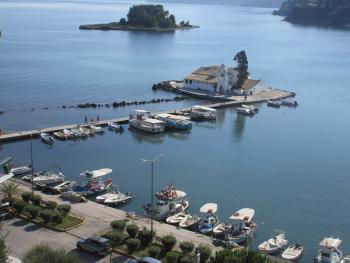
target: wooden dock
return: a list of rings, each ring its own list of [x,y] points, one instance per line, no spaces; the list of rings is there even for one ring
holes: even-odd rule
[[[111,119],[107,120],[103,120],[92,122],[75,124],[52,127],[32,130],[15,132],[2,134],[0,136],[0,143],[15,141],[33,138],[38,137],[42,133],[51,133],[68,129],[82,127],[86,127],[90,125],[107,126],[108,122],[111,122],[119,124],[127,124],[129,121],[129,117],[123,117],[119,118]],[[226,101],[205,105],[202,105],[209,107],[218,109],[227,107],[238,106],[242,104],[251,104],[255,103],[264,102],[268,100],[278,100],[287,98],[296,95],[292,92],[284,91],[282,90],[270,89],[268,90],[249,97],[246,99],[242,96],[236,96],[230,98]],[[160,112],[154,114],[163,113],[177,113],[190,111],[190,108],[184,108],[182,109],[172,110]]]

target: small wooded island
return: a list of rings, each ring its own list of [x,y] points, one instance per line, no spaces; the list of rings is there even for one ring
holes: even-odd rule
[[[96,24],[80,25],[78,29],[97,30],[139,30],[162,31],[173,31],[179,29],[189,29],[198,28],[198,26],[193,26],[188,22],[182,21],[178,24],[176,24],[176,20],[174,15],[169,13],[169,11],[164,9],[162,5],[135,5],[130,8],[126,18],[122,18],[117,22],[113,22],[101,24]]]

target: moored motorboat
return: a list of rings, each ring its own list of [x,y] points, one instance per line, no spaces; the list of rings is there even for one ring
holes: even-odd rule
[[[33,181],[34,184],[47,185],[63,182],[65,179],[65,177],[61,172],[57,173],[49,171],[44,171],[35,175],[35,176],[32,181]]]
[[[155,134],[161,133],[165,131],[165,123],[162,121],[152,118],[150,118],[150,112],[145,110],[135,110],[133,114],[130,116],[130,120],[129,121],[130,127],[146,132],[150,133]]]
[[[122,126],[116,123],[110,122],[108,122],[108,129],[112,131],[120,131],[122,128]]]
[[[340,263],[343,256],[341,250],[338,249],[342,241],[341,239],[335,238],[330,237],[328,238],[324,238],[319,244],[321,248],[318,252],[316,257],[315,258],[315,263]]]
[[[128,192],[124,194],[125,193],[117,192],[116,194],[106,199],[105,198],[104,204],[109,205],[119,205],[128,203],[132,201],[135,197],[133,194]]]
[[[252,110],[248,108],[240,107],[239,106],[236,110],[238,111],[236,112],[242,114],[246,115],[250,115],[251,116],[255,114],[256,113]]]
[[[267,103],[268,106],[276,108],[280,108],[281,104],[281,102],[270,100],[268,100]]]
[[[175,184],[169,184],[167,187],[159,192],[155,193],[155,195],[158,199],[163,200],[171,201],[172,200],[182,199],[186,197],[186,193],[184,191],[178,190],[176,188]]]
[[[282,105],[292,107],[296,107],[298,106],[298,102],[294,100],[288,99],[284,100],[282,100],[281,103]]]
[[[14,168],[13,168],[9,171],[16,176],[17,175],[21,175],[26,174],[32,172],[32,167],[30,166],[22,166]]]
[[[186,211],[189,205],[189,201],[182,199],[184,200],[178,201],[168,201],[158,200],[155,204],[153,208],[151,204],[144,205],[143,207],[145,211],[146,216],[152,216],[152,212],[153,214],[154,219],[159,220],[165,220],[171,215],[182,212]]]
[[[189,112],[190,117],[197,120],[216,120],[217,116],[217,112],[215,109],[208,107],[198,105],[194,105]]]
[[[200,218],[194,215],[191,215],[187,214],[182,220],[179,224],[179,227],[186,229],[191,229],[196,228],[198,223],[200,220]]]
[[[180,223],[186,216],[186,214],[182,212],[178,213],[168,217],[166,220],[166,223],[176,225]]]
[[[91,125],[89,126],[91,130],[92,130],[96,133],[100,133],[99,134],[104,132],[104,129],[102,127],[94,125]]]
[[[217,237],[223,236],[230,231],[230,230],[232,226],[233,225],[226,222],[224,223],[223,223],[216,225],[213,229],[213,235]]]
[[[62,132],[70,139],[74,138],[75,136],[74,132],[73,132],[69,129],[63,129]]]
[[[93,195],[96,194],[109,190],[112,186],[112,179],[108,177],[112,172],[113,170],[109,168],[103,168],[92,171],[87,170],[79,175],[86,177],[88,180],[88,182],[83,184],[76,185],[73,189],[74,191],[83,196]],[[102,180],[103,176],[108,176],[106,180]]]
[[[109,193],[103,194],[96,197],[95,200],[98,203],[104,203],[106,199],[113,197],[114,197],[116,193],[115,192],[111,192]]]
[[[299,259],[302,255],[304,250],[303,245],[302,247],[299,243],[288,246],[286,250],[284,250],[281,256],[284,259],[291,261],[295,261]]]
[[[217,208],[217,204],[213,203],[207,203],[200,208],[200,212],[204,214],[201,218],[198,224],[198,231],[202,234],[208,234],[212,233],[213,229],[218,222],[217,215],[216,217]]]
[[[283,233],[280,234],[275,236],[262,243],[258,246],[260,252],[267,254],[273,254],[283,249],[288,244],[288,240],[285,239],[285,234]]]
[[[68,138],[68,136],[64,133],[60,131],[59,132],[55,132],[53,133],[54,137],[55,137],[60,140],[67,140]]]
[[[249,109],[255,113],[257,113],[259,110],[259,108],[253,105],[244,104],[240,105],[244,108],[245,108]]]
[[[47,144],[51,144],[54,143],[54,140],[52,136],[51,136],[47,133],[41,133],[40,136],[42,141]]]
[[[166,127],[176,129],[184,130],[188,130],[192,128],[192,124],[189,117],[178,115],[171,114],[165,113],[155,114],[155,118],[164,122],[165,122]]]
[[[341,261],[339,262],[342,263],[350,263],[350,256],[348,255],[344,257],[343,257]]]

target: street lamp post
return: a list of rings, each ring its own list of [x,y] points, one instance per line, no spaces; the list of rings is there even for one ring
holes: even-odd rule
[[[149,159],[141,159],[141,161],[146,162],[150,162],[151,164],[151,243],[153,240],[153,228],[154,208],[154,196],[153,192],[154,192],[153,188],[154,176],[154,162],[163,157],[165,155],[161,154],[160,155],[153,159],[147,160]]]

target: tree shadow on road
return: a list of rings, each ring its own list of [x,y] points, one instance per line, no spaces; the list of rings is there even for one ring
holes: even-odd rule
[[[24,230],[28,232],[36,231],[37,230],[42,228],[42,226],[38,225],[31,225],[24,228]]]
[[[29,222],[25,220],[19,219],[17,220],[15,220],[12,224],[13,226],[18,227],[24,226],[28,224],[29,224]]]
[[[103,257],[98,257],[90,253],[82,251],[80,251],[76,249],[72,250],[68,253],[75,253],[82,262],[87,263],[109,263],[110,261],[110,255],[108,254],[107,256]],[[112,263],[126,263],[129,258],[113,253],[112,258]]]

